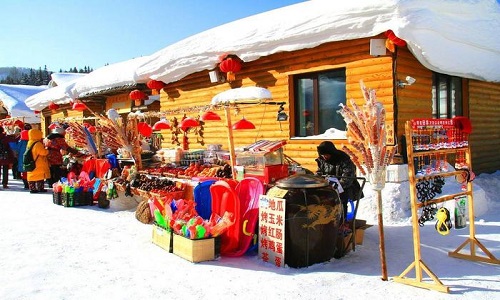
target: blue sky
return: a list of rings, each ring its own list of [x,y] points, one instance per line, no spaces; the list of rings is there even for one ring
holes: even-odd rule
[[[45,0],[0,0],[0,67],[27,67],[37,69],[46,65],[49,70],[56,72],[60,69],[67,70],[73,67],[82,68],[87,65],[95,69],[105,65],[151,54],[173,43],[200,32],[232,21],[263,12],[301,2],[306,0],[236,0],[230,1],[214,0]]]

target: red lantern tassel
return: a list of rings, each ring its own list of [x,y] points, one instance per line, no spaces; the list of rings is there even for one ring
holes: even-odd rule
[[[230,82],[234,81],[235,79],[235,73],[230,71],[228,72],[227,73],[227,81]]]

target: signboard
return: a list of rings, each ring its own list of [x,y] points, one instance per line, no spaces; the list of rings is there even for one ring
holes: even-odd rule
[[[259,256],[263,261],[271,263],[279,267],[285,267],[285,199],[265,195],[261,195],[259,199]]]

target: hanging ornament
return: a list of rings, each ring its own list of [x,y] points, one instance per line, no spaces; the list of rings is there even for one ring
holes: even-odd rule
[[[139,106],[142,105],[142,101],[148,99],[148,96],[143,92],[137,89],[135,90],[134,90],[129,93],[129,98],[132,100],[134,100],[134,104],[135,106]]]
[[[49,104],[48,108],[53,112],[51,113],[56,113],[57,111],[60,107],[59,105],[51,101]]]
[[[241,70],[242,64],[241,60],[235,55],[221,55],[221,60],[219,64],[219,67],[221,71],[227,73],[227,82],[231,82],[235,80],[235,73],[239,72]]]
[[[158,95],[161,89],[165,87],[166,85],[164,82],[155,80],[151,79],[153,80],[149,80],[146,85],[148,85],[146,86],[152,90],[152,95]]]

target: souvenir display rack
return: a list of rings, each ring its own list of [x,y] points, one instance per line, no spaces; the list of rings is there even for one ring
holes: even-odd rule
[[[406,133],[412,219],[414,251],[414,260],[399,276],[394,277],[394,281],[423,288],[436,290],[442,292],[449,292],[449,287],[444,285],[423,261],[421,257],[420,242],[420,231],[421,221],[418,216],[419,209],[447,201],[466,196],[468,204],[469,236],[455,251],[447,253],[453,257],[496,264],[500,264],[500,260],[496,259],[475,237],[474,210],[472,183],[469,179],[471,168],[471,156],[467,134],[455,127],[452,119],[415,119],[406,122]],[[452,176],[468,179],[463,182],[462,191],[454,194],[446,195],[435,198],[438,193],[424,199],[418,194],[417,183],[424,181],[431,181]],[[456,170],[448,170],[448,162],[454,160]],[[423,273],[427,274],[433,282],[423,279]],[[479,247],[486,256],[480,256],[476,251]],[[413,269],[415,278],[406,277]],[[470,250],[466,253],[468,245]]]

